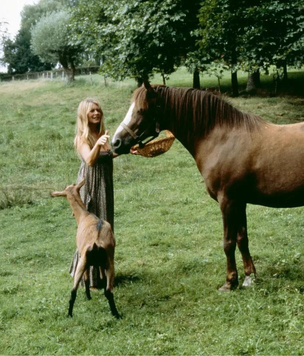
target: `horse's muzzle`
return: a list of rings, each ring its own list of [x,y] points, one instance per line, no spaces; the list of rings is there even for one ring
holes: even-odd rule
[[[122,140],[119,138],[117,138],[112,141],[112,146],[113,152],[119,155],[124,154],[126,154],[130,152],[130,147],[127,146],[123,144]]]

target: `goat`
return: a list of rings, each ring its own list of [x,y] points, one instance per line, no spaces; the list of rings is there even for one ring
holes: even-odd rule
[[[80,183],[67,186],[63,191],[55,191],[51,192],[51,197],[66,197],[70,204],[78,226],[76,237],[76,243],[80,256],[74,277],[74,284],[71,292],[71,296],[69,302],[68,316],[72,317],[73,313],[73,308],[76,298],[78,286],[84,274],[86,298],[90,301],[91,297],[89,283],[89,267],[93,266],[100,269],[104,282],[104,292],[109,304],[113,316],[120,319],[114,300],[113,290],[114,286],[114,262],[115,238],[111,226],[107,221],[100,219],[95,215],[87,211],[84,204],[81,199],[79,193],[80,188],[84,185],[84,178]]]

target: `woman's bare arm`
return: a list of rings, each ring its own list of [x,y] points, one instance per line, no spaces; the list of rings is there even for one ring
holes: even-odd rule
[[[107,151],[110,147],[108,143],[108,140],[109,136],[107,130],[106,133],[99,138],[92,149],[90,147],[87,143],[82,143],[78,146],[77,150],[78,152],[86,163],[90,166],[94,166],[99,157],[100,152],[103,151]]]

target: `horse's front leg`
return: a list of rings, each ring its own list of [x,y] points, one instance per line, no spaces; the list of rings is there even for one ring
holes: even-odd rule
[[[249,243],[247,231],[246,206],[245,209],[240,211],[239,222],[239,226],[237,234],[237,243],[242,256],[244,267],[245,275],[245,279],[242,286],[246,287],[250,286],[252,283],[252,275],[256,276],[256,270],[250,254],[249,247]]]
[[[223,243],[227,261],[227,275],[225,284],[220,288],[220,291],[229,291],[235,289],[238,285],[238,274],[236,265],[235,254],[236,245],[237,241],[237,237],[239,222],[239,214],[240,208],[237,204],[227,201],[221,204],[221,209],[223,218],[224,232],[224,241]]]

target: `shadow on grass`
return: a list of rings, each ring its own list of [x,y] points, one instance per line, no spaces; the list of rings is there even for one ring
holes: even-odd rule
[[[139,281],[141,279],[137,276],[131,275],[125,275],[118,274],[115,278],[115,286],[123,286],[129,284],[135,283]]]

